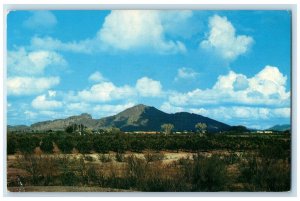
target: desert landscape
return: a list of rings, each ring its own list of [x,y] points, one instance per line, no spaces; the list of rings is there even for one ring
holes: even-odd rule
[[[4,76],[5,127],[6,178],[8,195],[27,195],[20,192],[286,192],[291,191],[293,159],[292,148],[295,132],[292,128],[291,92],[292,84],[293,27],[296,11],[291,5],[279,5],[275,8],[257,7],[238,6],[209,8],[199,6],[188,10],[172,10],[172,7],[160,10],[136,9],[105,10],[105,5],[100,9],[58,9],[40,6],[29,9],[6,9],[6,43]]]
[[[124,132],[116,128],[94,130],[74,125],[79,125],[86,119],[81,116],[64,119],[39,123],[40,128],[48,128],[52,125],[57,126],[61,122],[73,121],[64,131],[57,131],[49,130],[45,131],[13,130],[8,136],[8,154],[7,163],[8,191],[72,192],[97,191],[105,192],[134,191],[157,192],[198,191],[214,192],[219,191],[288,191],[290,187],[290,131],[270,131],[263,133],[248,130],[242,127],[228,127],[228,131],[210,132],[205,129],[211,125],[204,127],[195,126],[195,131],[183,132],[173,132],[163,125],[161,132]],[[143,107],[143,112],[139,111],[140,106],[136,106],[109,118],[113,119],[123,119],[128,114],[137,118],[134,122],[143,121],[149,111],[149,107]],[[128,125],[129,121],[123,121],[124,125]],[[148,123],[152,121],[149,117]],[[131,112],[135,110],[135,115]]]

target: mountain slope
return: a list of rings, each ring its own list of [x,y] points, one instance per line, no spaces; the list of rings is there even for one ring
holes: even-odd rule
[[[226,124],[217,121],[200,115],[183,112],[173,114],[169,114],[161,111],[153,107],[142,105],[137,105],[122,112],[116,115],[110,117],[104,118],[99,120],[99,124],[97,124],[97,127],[110,127],[114,126],[119,128],[124,131],[161,131],[161,124],[169,123],[174,125],[174,131],[188,131],[195,130],[195,125],[200,122],[207,124],[207,129],[210,131],[218,131],[229,130],[230,126]]]
[[[78,116],[72,116],[65,119],[56,119],[58,120],[39,122],[31,125],[31,129],[34,130],[63,130],[68,126],[71,124],[82,124],[86,126],[92,128],[96,126],[97,120],[94,119],[93,120],[91,115],[84,113]]]
[[[33,124],[29,127],[32,130],[63,130],[71,124],[82,124],[89,128],[96,129],[100,129],[112,127],[116,127],[121,129],[123,131],[161,131],[161,124],[169,123],[174,125],[174,131],[195,131],[195,125],[200,122],[205,124],[206,122],[208,131],[216,132],[229,130],[231,126],[215,120],[199,115],[185,112],[181,112],[173,114],[169,114],[161,111],[153,107],[140,104],[133,107],[127,109],[117,114],[112,116],[99,119],[92,119],[91,115],[87,114],[82,114],[78,116],[74,116],[63,119],[56,119],[58,120],[40,122]]]

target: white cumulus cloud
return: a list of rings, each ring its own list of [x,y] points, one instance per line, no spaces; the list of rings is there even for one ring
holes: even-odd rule
[[[226,17],[222,17],[217,15],[212,16],[209,21],[209,26],[210,30],[208,34],[207,39],[202,41],[199,45],[203,48],[218,52],[224,59],[229,60],[233,60],[237,57],[247,52],[254,41],[252,37],[244,35],[237,35],[234,27],[231,23]]]
[[[62,107],[63,104],[59,101],[53,100],[51,100],[51,96],[43,95],[39,95],[41,96],[38,96],[33,100],[31,104],[33,108],[40,110],[47,110],[52,109],[50,110],[56,109]]]
[[[97,105],[93,107],[93,108],[95,115],[96,116],[100,117],[114,115],[124,110],[134,106],[135,104],[132,102],[127,102],[129,103],[119,104],[109,104]]]
[[[162,86],[160,82],[149,78],[147,77],[143,77],[138,80],[137,79],[136,88],[137,90],[140,95],[144,97],[152,97],[161,96],[162,94]]]
[[[168,40],[165,38],[164,29],[159,12],[152,10],[115,10],[110,13],[105,19],[105,21],[101,29],[98,33],[98,36],[101,41],[110,47],[121,50],[126,50],[144,48],[150,48],[155,50],[160,53],[171,53],[184,52],[186,51],[185,47],[183,43],[179,41]]]
[[[127,85],[119,87],[115,86],[112,82],[104,82],[97,84],[93,85],[90,89],[84,90],[78,92],[78,97],[86,101],[94,102],[101,101],[99,102],[104,102],[118,99],[122,99],[124,98],[134,96],[135,92],[133,88]]]
[[[231,71],[226,75],[219,76],[217,81],[212,88],[203,90],[198,88],[185,93],[180,93],[176,92],[170,93],[169,102],[178,106],[189,105],[212,104],[218,104],[222,103],[252,105],[265,105],[280,106],[289,105],[290,93],[286,88],[286,83],[287,77],[280,72],[277,67],[265,66],[259,73],[248,79],[245,75],[236,73]]]
[[[59,84],[60,80],[59,77],[43,77],[39,78],[29,77],[21,77],[15,76],[17,77],[9,77],[7,80],[7,91],[8,95],[13,95],[17,96],[24,95],[31,95],[40,93],[45,91],[49,89],[58,84]]]
[[[114,10],[109,14],[107,15],[102,26],[94,36],[80,41],[62,42],[63,41],[48,36],[44,37],[40,37],[36,36],[31,39],[31,49],[52,50],[68,51],[80,53],[92,53],[98,51],[107,51],[116,50],[125,51],[150,50],[162,54],[166,54],[183,53],[187,51],[184,43],[177,39],[188,35],[186,31],[182,29],[182,26],[191,27],[186,25],[188,20],[193,15],[192,11],[187,11],[183,10],[177,11],[140,10]]]
[[[51,51],[40,51],[42,50],[29,52],[24,48],[20,48],[14,51],[8,51],[7,64],[8,74],[11,75],[33,75],[42,74],[44,71],[46,67],[53,66],[53,65],[60,66],[65,66],[67,63],[63,57],[59,54],[55,52]]]
[[[177,107],[173,105],[172,105],[168,102],[164,102],[160,107],[161,110],[167,113],[171,113],[182,112],[186,110],[182,107]]]
[[[125,85],[121,86],[117,86],[113,83],[109,81],[102,81],[93,85],[90,88],[79,91],[74,94],[70,94],[72,100],[81,100],[89,102],[107,102],[116,100],[129,99],[133,99],[139,96],[142,97],[159,97],[163,95],[162,87],[160,82],[147,77],[143,77],[138,79],[135,86]],[[97,78],[97,75],[92,77]],[[97,80],[99,79],[94,79]]]

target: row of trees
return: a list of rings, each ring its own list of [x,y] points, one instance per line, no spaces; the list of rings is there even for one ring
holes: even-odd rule
[[[19,151],[25,153],[32,153],[37,146],[45,153],[52,153],[54,148],[58,148],[63,153],[70,153],[74,151],[74,149],[82,153],[89,153],[94,151],[100,153],[105,153],[109,151],[122,152],[129,151],[140,152],[144,150],[153,150],[158,151],[163,150],[180,151],[178,150],[193,151],[220,150],[228,150],[232,151],[241,150],[257,150],[264,146],[276,146],[278,151],[278,156],[283,154],[288,155],[290,148],[290,140],[287,136],[266,138],[258,135],[249,137],[220,135],[210,135],[203,137],[199,135],[189,134],[168,135],[160,134],[151,135],[143,134],[129,134],[123,133],[111,134],[89,135],[60,134],[53,133],[51,134],[42,134],[14,135],[12,134],[8,136],[7,147],[8,154],[13,154]]]

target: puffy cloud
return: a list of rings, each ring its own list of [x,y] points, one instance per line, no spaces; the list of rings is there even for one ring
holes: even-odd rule
[[[55,65],[59,66],[63,66],[67,64],[63,57],[55,52],[51,51],[36,51],[28,52],[23,48],[19,48],[18,50],[12,51],[8,51],[7,66],[8,64],[8,74],[13,75],[31,75],[42,74],[44,71],[46,67]]]
[[[172,105],[168,102],[164,102],[160,107],[161,110],[167,113],[173,113],[185,111],[183,110],[185,109],[181,107],[177,107]]]
[[[97,82],[101,82],[106,80],[100,72],[97,71],[95,72],[94,73],[90,75],[88,79],[90,80],[88,81]]]
[[[122,99],[126,97],[130,97],[134,95],[135,93],[134,89],[131,87],[127,85],[120,87],[115,86],[112,82],[104,82],[97,84],[93,85],[90,89],[86,90],[79,91],[78,93],[78,97],[86,101],[94,102],[101,101],[99,102],[104,102],[118,99]]]
[[[134,106],[135,104],[132,102],[128,102],[130,103],[118,104],[111,104],[97,105],[93,107],[93,108],[95,115],[96,116],[100,117],[114,115],[126,109]]]
[[[17,96],[24,95],[31,95],[40,93],[45,91],[58,84],[59,84],[60,80],[59,77],[43,77],[39,78],[27,77],[21,77],[15,76],[17,77],[9,77],[7,80],[7,91],[8,95],[13,95]]]
[[[199,73],[198,73],[192,69],[191,68],[187,68],[183,67],[184,68],[179,68],[177,72],[177,76],[176,76],[175,80],[184,79],[195,79]]]
[[[233,60],[240,55],[246,53],[250,47],[253,42],[254,41],[252,37],[244,35],[237,35],[234,27],[231,23],[226,17],[222,17],[215,15],[209,19],[209,25],[210,31],[206,40],[203,40],[200,44],[201,47],[205,49],[210,49],[219,53],[224,59],[229,60]]]
[[[48,95],[49,96],[43,95],[39,95],[41,96],[38,96],[33,100],[31,104],[33,108],[40,110],[56,109],[62,107],[62,103],[59,101],[53,100],[49,100],[49,98],[52,98]]]
[[[31,41],[31,49],[53,50],[68,51],[80,53],[92,53],[96,51],[106,51],[115,50],[128,51],[144,49],[147,50],[153,50],[158,53],[164,54],[181,53],[186,52],[186,46],[180,41],[171,39],[176,38],[186,35],[186,31],[183,31],[181,25],[183,26],[192,15],[192,11],[168,11],[146,10],[141,11],[137,10],[113,10],[110,14],[106,16],[105,20],[102,26],[95,36],[81,41],[63,42],[57,39],[50,37],[33,37]]]
[[[172,92],[169,97],[169,102],[177,106],[184,105],[214,104],[224,103],[229,104],[259,105],[269,105],[276,106],[289,105],[290,96],[290,92],[287,92],[286,87],[286,82],[287,78],[279,71],[277,67],[267,66],[257,74],[251,78],[247,78],[244,74],[236,74],[235,72],[231,71],[226,75],[219,76],[217,81],[214,86],[210,89],[202,90],[198,89],[185,93]]]
[[[82,101],[80,102],[64,102],[64,105],[65,113],[72,115],[77,115],[80,113],[84,113],[88,112],[89,113],[95,118],[108,117],[106,116],[114,115],[126,109],[135,105],[135,103],[133,102],[129,102],[114,104],[105,104],[93,103],[89,103]]]
[[[249,86],[249,81],[248,81],[246,76],[242,75],[239,75],[239,77],[238,75],[233,83],[233,89],[237,91],[242,90],[244,90],[248,88]]]
[[[160,82],[155,80],[153,80],[147,77],[143,77],[138,80],[137,79],[136,88],[137,90],[140,95],[144,97],[152,97],[161,96],[162,94],[162,87]]]
[[[45,91],[58,84],[60,81],[59,77],[46,77],[42,76],[47,68],[54,67],[61,67],[67,65],[67,63],[63,57],[59,54],[53,51],[44,50],[32,51],[28,51],[23,47],[17,49],[12,51],[8,51],[7,66],[8,72],[7,87],[8,95],[14,95],[18,96],[23,95],[31,95],[40,93]]]
[[[164,28],[162,24],[160,15],[159,11],[149,10],[148,11],[142,10],[115,10],[110,13],[105,19],[105,21],[101,29],[98,33],[98,36],[101,41],[110,47],[121,50],[126,50],[144,48],[152,48],[160,53],[171,53],[184,52],[186,51],[185,47],[183,43],[179,41],[166,40],[164,32]]]
[[[250,78],[249,83],[250,87],[263,94],[268,95],[277,94],[284,97],[289,97],[289,94],[286,94],[285,89],[285,85],[287,80],[287,76],[285,76],[281,73],[277,67],[270,66],[266,66],[266,67],[251,79]]]
[[[31,11],[32,15],[23,22],[23,24],[26,28],[33,29],[42,29],[40,28],[46,29],[54,27],[57,23],[57,20],[55,16],[52,12],[48,11]]]
[[[163,95],[162,87],[159,81],[154,80],[147,77],[143,77],[138,79],[135,86],[124,85],[122,86],[117,86],[113,83],[108,81],[102,81],[99,83],[95,84],[88,89],[82,90],[76,93],[69,94],[67,99],[80,100],[91,102],[105,102],[124,99],[128,98],[132,99],[139,96],[144,97],[157,97]],[[97,72],[96,76],[92,76],[93,78],[97,78]]]

